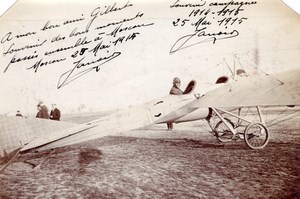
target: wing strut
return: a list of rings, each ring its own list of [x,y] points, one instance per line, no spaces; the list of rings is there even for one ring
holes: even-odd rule
[[[212,109],[219,118],[227,127],[233,134],[234,135],[238,134],[237,133],[236,131],[230,123],[220,114],[216,108],[212,108]]]
[[[0,168],[0,173],[11,164],[19,157],[20,153],[20,152],[23,147],[22,147],[18,149],[17,150],[16,152],[11,159],[4,165]]]
[[[36,139],[34,137],[33,139],[23,146],[17,149],[16,152],[10,160],[4,165],[0,168],[0,173],[11,164],[20,156],[20,153],[25,146],[30,143],[34,140]]]
[[[260,120],[261,123],[265,124],[264,119],[263,119],[261,110],[259,106],[256,106],[257,110]]]

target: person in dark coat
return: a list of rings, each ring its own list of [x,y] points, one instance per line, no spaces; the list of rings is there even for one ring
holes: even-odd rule
[[[59,109],[57,107],[56,109],[56,104],[52,104],[52,110],[50,112],[50,118],[51,120],[55,120],[60,121],[61,114]]]
[[[181,82],[179,78],[177,77],[176,76],[173,80],[173,85],[169,93],[171,95],[183,95],[183,91],[180,88]],[[173,124],[172,122],[168,122],[167,125],[168,130],[172,130],[173,128]]]
[[[38,112],[36,116],[36,118],[38,118],[49,119],[50,117],[48,112],[48,108],[42,103],[44,102],[40,102],[37,106]]]

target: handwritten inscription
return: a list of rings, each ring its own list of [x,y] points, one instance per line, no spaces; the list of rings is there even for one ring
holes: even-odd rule
[[[125,3],[112,3],[108,5],[96,7],[86,16],[81,13],[75,18],[60,20],[51,20],[41,21],[40,26],[32,28],[33,30],[27,32],[15,34],[11,31],[1,37],[1,41],[4,51],[1,56],[9,57],[9,61],[2,72],[7,73],[13,65],[23,67],[27,70],[38,74],[40,70],[44,70],[57,64],[66,63],[67,70],[58,76],[57,89],[61,88],[65,86],[92,71],[98,72],[106,64],[116,59],[121,56],[124,49],[124,44],[129,45],[132,41],[140,38],[143,34],[143,30],[155,24],[153,23],[142,23],[136,19],[144,17],[144,12],[130,10],[134,5],[128,1]],[[101,20],[101,17],[113,13],[113,20]],[[122,19],[118,18],[118,12],[122,12]],[[127,14],[125,10],[129,10]]]
[[[232,0],[227,2],[214,2],[208,3],[204,0],[197,1],[197,4],[187,3],[183,3],[179,0],[176,0],[174,4],[170,5],[170,8],[175,9],[187,9],[186,17],[174,19],[172,22],[173,27],[178,28],[192,28],[193,32],[187,34],[181,37],[175,41],[171,48],[169,53],[173,54],[178,51],[197,45],[201,43],[210,42],[214,44],[219,40],[231,39],[240,35],[239,26],[247,21],[249,19],[245,15],[245,10],[250,6],[257,4],[257,1],[236,1]]]

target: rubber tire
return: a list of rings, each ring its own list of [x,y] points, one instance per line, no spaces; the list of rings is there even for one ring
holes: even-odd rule
[[[245,130],[244,133],[244,139],[248,147],[250,147],[252,149],[260,149],[264,148],[268,143],[269,139],[269,136],[270,138],[268,129],[264,124],[260,123],[253,123],[249,125],[248,125]],[[262,144],[258,146],[254,146],[250,141],[250,139],[252,139],[256,136],[254,135],[249,138],[251,127],[256,126],[254,125],[258,125],[263,128],[263,129],[265,133],[265,139],[264,139]]]
[[[219,136],[218,132],[216,136],[217,138],[220,142],[228,142],[232,141],[232,139],[233,133],[228,129],[226,133],[230,133],[231,134],[230,138],[225,138],[221,136]],[[218,129],[221,124],[223,124],[223,121],[219,121],[216,125],[215,129],[214,129],[217,133],[218,131]],[[231,121],[227,121],[232,125],[233,128],[234,126],[234,125]],[[226,127],[226,128],[228,127],[224,124]]]

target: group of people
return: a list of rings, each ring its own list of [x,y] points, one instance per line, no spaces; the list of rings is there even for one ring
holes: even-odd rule
[[[50,112],[50,116],[49,113],[48,108],[42,103],[44,102],[39,102],[39,104],[37,106],[38,111],[36,115],[36,118],[39,118],[48,119],[60,121],[61,114],[59,109],[56,106],[56,104],[52,104],[52,110]]]
[[[52,104],[52,110],[50,111],[50,115],[47,106],[42,103],[44,102],[39,102],[37,106],[37,109],[38,111],[36,115],[36,118],[48,119],[60,121],[61,116],[61,112],[60,111],[56,106],[56,104]],[[17,110],[16,116],[19,117],[23,117],[23,116],[20,111],[21,110]]]

